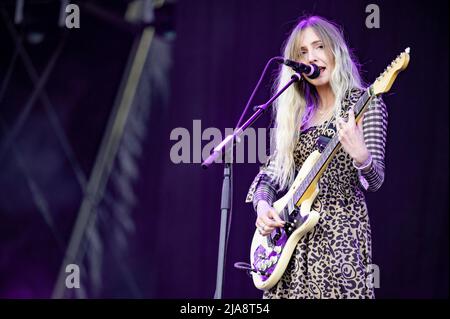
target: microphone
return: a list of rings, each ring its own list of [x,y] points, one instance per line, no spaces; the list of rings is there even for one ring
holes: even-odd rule
[[[301,63],[296,62],[288,59],[283,58],[281,62],[286,65],[292,68],[295,72],[299,73],[303,73],[305,75],[310,79],[314,79],[318,77],[320,74],[320,70],[318,66],[314,64],[309,65]]]

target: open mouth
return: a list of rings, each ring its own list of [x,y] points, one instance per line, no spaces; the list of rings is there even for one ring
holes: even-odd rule
[[[319,71],[322,73],[326,68],[321,66],[319,66]]]

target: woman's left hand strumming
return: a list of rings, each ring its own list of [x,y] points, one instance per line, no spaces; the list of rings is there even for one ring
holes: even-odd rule
[[[368,159],[370,154],[366,146],[364,139],[362,126],[363,120],[364,115],[356,125],[353,109],[351,107],[348,117],[348,121],[346,122],[341,118],[337,118],[336,122],[337,124],[337,131],[341,144],[344,149],[352,158],[357,164],[362,164]]]

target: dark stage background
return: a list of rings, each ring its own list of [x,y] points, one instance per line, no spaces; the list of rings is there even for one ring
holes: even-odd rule
[[[128,70],[129,56],[142,32],[142,25],[125,22],[121,19],[132,1],[80,1],[81,27],[77,29],[58,28],[58,3],[25,0],[25,24],[13,24],[15,0],[1,4],[0,103],[0,298],[48,298],[52,296],[83,198],[89,202],[89,194],[98,194],[90,212],[98,217],[81,242],[87,253],[76,263],[81,264],[82,293],[65,292],[65,297],[182,298],[213,298],[215,286],[220,215],[220,197],[223,168],[219,163],[205,171],[197,163],[173,164],[169,152],[176,141],[170,141],[170,133],[177,127],[186,128],[193,139],[193,120],[201,120],[201,128],[216,127],[223,131],[235,124],[268,58],[280,55],[283,42],[299,17],[304,14],[321,15],[343,26],[347,41],[362,65],[364,79],[370,84],[405,47],[411,47],[411,61],[406,71],[401,73],[390,92],[383,97],[389,112],[385,183],[378,192],[367,194],[373,241],[373,261],[380,267],[380,287],[376,291],[377,298],[448,298],[448,1],[299,1],[239,0],[227,1],[196,0],[192,1],[157,1],[151,28],[156,27],[146,59],[134,102],[111,173],[106,179],[104,191],[99,194],[85,186],[96,172],[95,165],[113,108],[123,87],[122,76]],[[234,200],[223,294],[224,298],[258,298],[262,296],[245,273],[232,267],[235,261],[248,261],[255,216],[251,206],[244,203],[247,190],[260,165],[254,163],[234,165]],[[45,94],[31,95],[39,82],[30,78],[30,66],[16,50],[15,40],[20,39],[35,68],[35,76],[43,74],[50,57],[62,47],[44,86]],[[372,2],[380,7],[380,29],[367,29],[365,7]],[[272,67],[253,104],[264,102],[270,95]],[[268,127],[270,116],[257,121],[256,127]],[[27,107],[31,109],[21,126],[14,131]]]

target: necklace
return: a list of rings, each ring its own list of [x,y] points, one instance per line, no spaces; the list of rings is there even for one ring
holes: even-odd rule
[[[330,108],[320,110],[322,109],[317,108],[316,111],[318,115],[318,119],[321,119],[328,116],[334,109],[333,107],[328,107]]]

